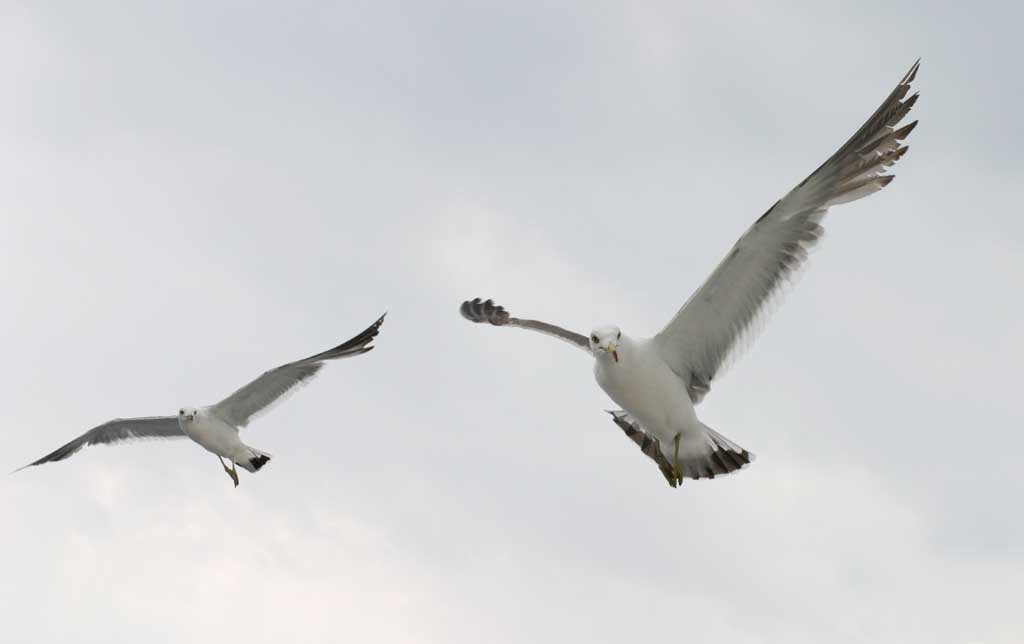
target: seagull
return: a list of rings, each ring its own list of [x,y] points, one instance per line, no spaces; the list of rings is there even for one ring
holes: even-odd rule
[[[382,316],[368,328],[349,340],[327,351],[271,369],[215,405],[204,407],[182,407],[176,416],[164,416],[115,419],[95,427],[47,455],[17,470],[66,459],[88,445],[117,443],[135,439],[156,438],[189,438],[216,456],[236,488],[239,484],[236,464],[253,473],[257,472],[271,459],[271,455],[241,442],[239,430],[247,426],[253,417],[267,410],[317,374],[326,361],[348,358],[366,353],[374,348],[370,344],[377,335],[384,320]],[[231,463],[230,469],[223,459]]]
[[[906,97],[920,65],[918,60],[874,113],[840,149],[753,223],[702,285],[658,334],[649,338],[634,338],[615,326],[601,326],[585,336],[546,322],[514,317],[502,306],[478,298],[462,303],[460,313],[471,322],[527,329],[561,339],[593,356],[595,381],[621,409],[609,411],[614,422],[658,467],[670,486],[677,487],[686,479],[712,478],[738,470],[753,461],[754,455],[701,422],[694,408],[709,393],[712,383],[767,313],[767,306],[808,258],[808,252],[824,234],[822,222],[830,207],[856,200],[883,189],[894,177],[886,173],[909,149],[901,143],[914,129],[918,121],[899,126],[918,99],[918,93]]]

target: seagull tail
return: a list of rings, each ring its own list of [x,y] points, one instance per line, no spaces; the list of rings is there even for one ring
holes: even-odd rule
[[[250,458],[244,462],[238,462],[238,465],[250,472],[257,472],[267,463],[272,459],[271,455],[251,447],[247,447],[251,453]]]
[[[715,478],[741,469],[754,460],[754,455],[702,423],[703,435],[694,439],[687,439],[687,443],[677,450],[670,444],[660,441],[642,427],[637,420],[624,410],[607,411],[619,427],[649,458],[653,460],[670,486],[677,487],[686,479]]]
[[[753,461],[756,457],[751,453],[701,422],[704,432],[704,439],[708,449],[701,452],[685,455],[679,454],[678,469],[681,478],[697,479],[706,478],[713,478],[740,470]]]

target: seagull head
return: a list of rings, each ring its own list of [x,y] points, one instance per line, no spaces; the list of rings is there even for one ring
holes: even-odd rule
[[[619,362],[618,349],[622,334],[620,328],[613,326],[605,326],[592,331],[590,335],[589,342],[592,353],[596,356],[609,355],[613,358],[615,362]]]
[[[194,408],[188,407],[184,407],[179,410],[179,414],[178,416],[179,422],[192,422],[198,415],[198,411]]]

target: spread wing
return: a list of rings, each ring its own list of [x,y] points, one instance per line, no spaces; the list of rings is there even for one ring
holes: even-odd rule
[[[475,323],[488,323],[495,326],[507,326],[523,328],[539,332],[559,339],[569,343],[591,354],[588,340],[585,336],[552,324],[534,320],[514,318],[501,306],[497,305],[490,299],[483,301],[478,297],[470,301],[463,302],[460,308],[461,315],[468,320]]]
[[[67,459],[88,445],[111,444],[138,439],[157,438],[184,438],[185,434],[181,431],[177,418],[172,416],[165,417],[147,417],[124,419],[115,419],[93,428],[49,454],[19,469]]]
[[[690,298],[664,329],[653,339],[663,357],[676,373],[687,382],[694,402],[699,402],[726,361],[737,348],[737,344],[765,312],[765,306],[808,257],[808,251],[823,235],[822,220],[829,207],[859,199],[880,190],[892,181],[893,175],[884,172],[902,157],[908,148],[901,143],[916,126],[917,120],[896,129],[918,99],[918,94],[907,96],[918,69],[916,62],[896,87],[863,126],[834,154],[814,172],[774,205],[749,228],[706,281]]]
[[[325,361],[347,358],[365,353],[375,348],[369,344],[377,336],[384,319],[383,315],[377,321],[358,335],[331,349],[303,359],[283,365],[268,371],[212,407],[211,411],[225,421],[239,428],[244,427],[257,414],[268,409],[301,384],[307,381],[317,374]]]

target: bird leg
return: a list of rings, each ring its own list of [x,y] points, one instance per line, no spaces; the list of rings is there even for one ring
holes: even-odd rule
[[[239,484],[239,480],[234,461],[229,469],[224,463],[223,459],[218,454],[218,458],[224,470],[232,480],[236,489]]]
[[[673,468],[677,481],[681,483],[682,479],[678,463],[678,456],[681,436],[681,432],[675,435],[673,439],[674,445],[674,457]]]

